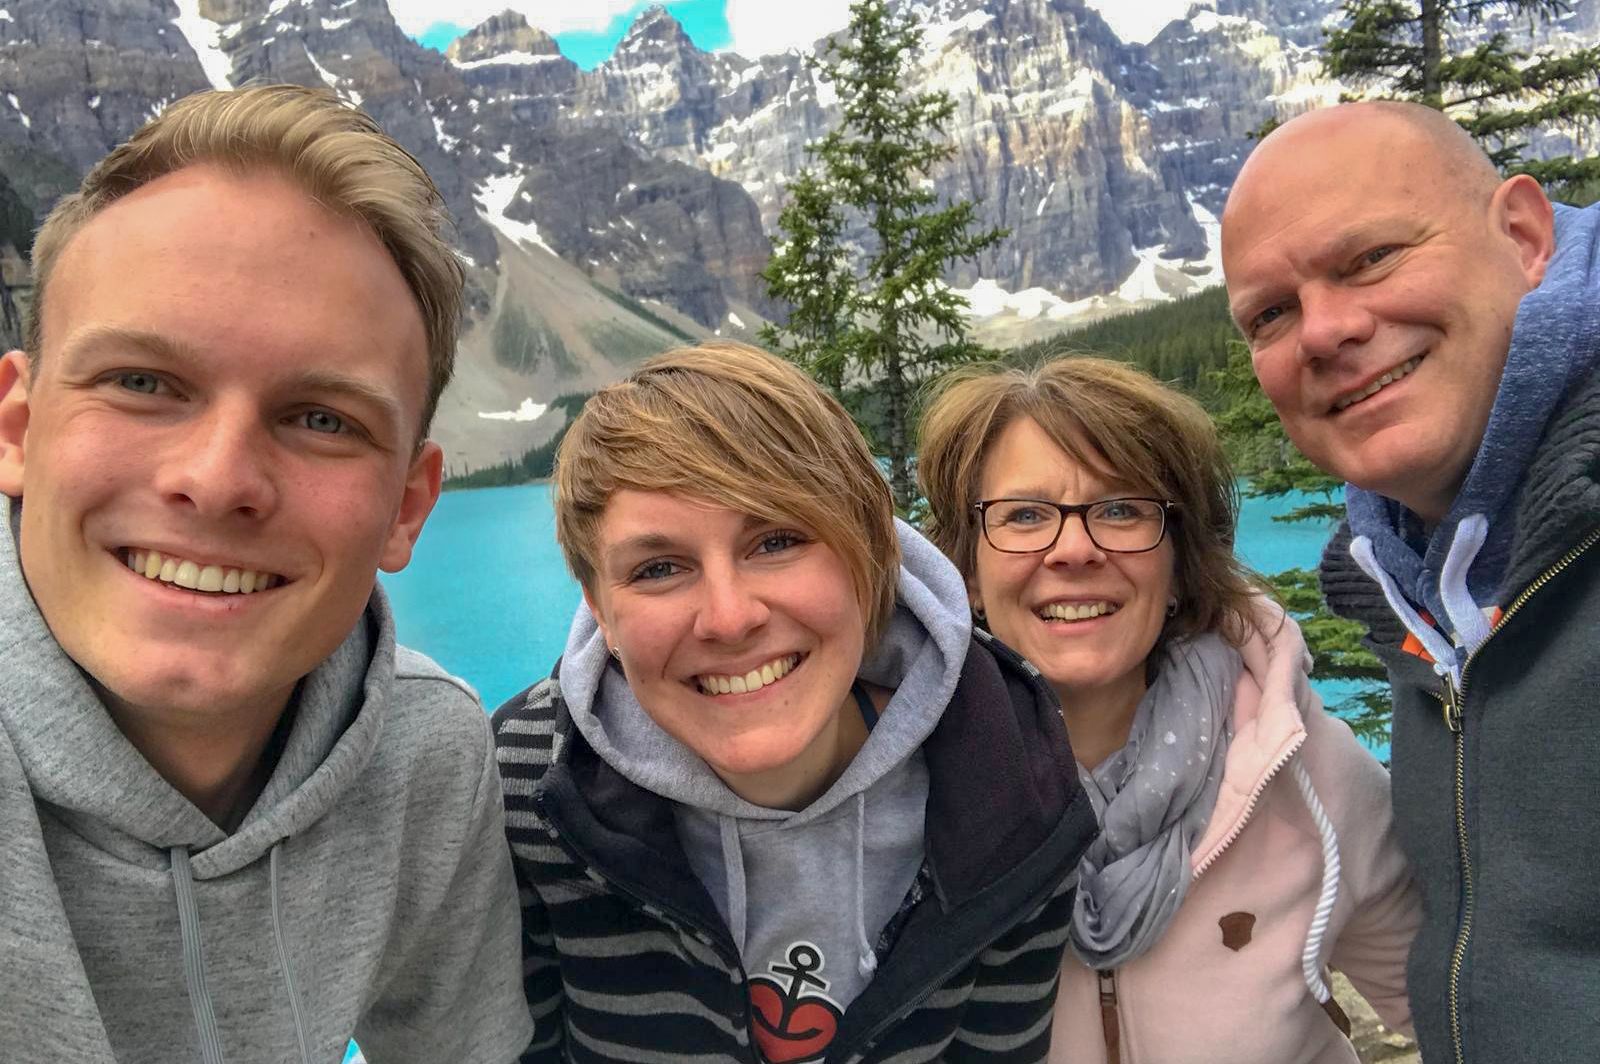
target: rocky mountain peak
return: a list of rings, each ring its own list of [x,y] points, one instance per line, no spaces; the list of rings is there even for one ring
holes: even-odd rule
[[[700,52],[676,18],[662,6],[657,4],[646,8],[637,18],[619,43],[608,63],[626,63],[639,60],[654,61]]]
[[[559,46],[552,36],[529,24],[522,14],[509,9],[491,17],[453,42],[446,53],[448,58],[455,63],[475,62],[520,53],[533,56],[551,56],[560,54]]]

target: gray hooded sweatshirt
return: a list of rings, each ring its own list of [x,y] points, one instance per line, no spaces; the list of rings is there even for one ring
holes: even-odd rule
[[[87,1064],[279,1064],[336,1064],[354,1035],[372,1063],[510,1062],[532,1037],[520,981],[519,916],[487,720],[472,691],[419,655],[397,648],[385,598],[376,589],[363,620],[333,655],[303,680],[278,763],[256,804],[228,835],[163,779],[122,735],[82,674],[53,638],[24,584],[14,542],[21,505],[0,497],[10,520],[0,530],[0,924],[0,1061]]]
[[[561,686],[575,725],[597,754],[627,779],[675,803],[677,830],[691,864],[725,920],[748,974],[784,989],[793,977],[806,981],[809,997],[826,997],[842,1013],[869,981],[876,967],[877,938],[899,909],[923,864],[928,775],[919,748],[935,727],[954,692],[972,633],[964,582],[952,564],[908,525],[897,521],[902,557],[897,607],[883,638],[860,670],[860,678],[895,691],[862,748],[834,784],[808,806],[796,812],[756,806],[734,794],[700,758],[656,725],[641,708],[619,670],[611,667],[605,640],[588,609],[579,606],[560,668]]]

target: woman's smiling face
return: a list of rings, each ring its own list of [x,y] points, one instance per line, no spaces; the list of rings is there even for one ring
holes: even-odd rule
[[[1003,554],[980,537],[969,587],[975,608],[980,608],[992,633],[1032,662],[1068,703],[1074,696],[1116,691],[1143,692],[1145,663],[1165,623],[1168,604],[1175,594],[1175,552],[1170,531],[1153,550],[1134,554],[1105,552],[1091,542],[1081,517],[1069,515],[1053,548],[1033,554]],[[983,463],[979,499],[1024,498],[1072,504],[1151,494],[1105,470],[1090,468],[1071,457],[1030,417],[1012,421],[996,436]],[[1084,619],[1067,619],[1071,614],[1088,614]]]
[[[703,759],[738,794],[764,805],[834,771],[841,746],[841,715],[864,654],[865,618],[847,569],[836,552],[799,523],[766,520],[709,502],[662,492],[625,489],[613,494],[600,521],[593,586],[584,593],[643,710],[663,729]]]

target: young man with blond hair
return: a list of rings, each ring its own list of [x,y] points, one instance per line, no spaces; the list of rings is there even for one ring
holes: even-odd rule
[[[512,1061],[532,1034],[520,988],[515,897],[487,720],[470,689],[395,642],[393,620],[374,575],[403,568],[440,490],[441,454],[426,432],[453,359],[463,274],[440,234],[439,194],[421,168],[369,119],[323,91],[274,86],[200,94],[175,103],[94,168],[46,220],[34,248],[36,299],[25,348],[0,359],[0,660],[0,1059],[106,1064],[339,1061],[352,1035],[376,1062]]]
[[[1554,208],[1531,176],[1504,178],[1450,118],[1417,104],[1345,104],[1299,117],[1264,139],[1242,169],[1223,214],[1223,258],[1232,312],[1249,343],[1257,376],[1295,444],[1315,463],[1347,481],[1347,519],[1324,555],[1321,584],[1333,611],[1366,624],[1393,691],[1393,795],[1396,827],[1423,896],[1423,920],[1407,968],[1410,999],[1424,1061],[1496,1064],[1600,1060],[1600,831],[1600,718],[1594,707],[1600,622],[1600,333],[1594,312],[1600,285],[1600,209]]]

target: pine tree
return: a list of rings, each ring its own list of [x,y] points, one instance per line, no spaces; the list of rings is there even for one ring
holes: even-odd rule
[[[1003,229],[978,230],[974,205],[966,200],[941,206],[927,175],[956,151],[946,134],[956,102],[943,91],[912,93],[904,89],[923,37],[913,13],[892,14],[888,0],[855,0],[848,30],[830,42],[817,61],[820,76],[836,90],[842,114],[840,124],[808,148],[815,165],[789,183],[789,201],[779,218],[780,244],[763,275],[771,294],[794,308],[787,325],[765,327],[763,341],[799,363],[838,393],[847,385],[866,385],[881,410],[882,438],[873,442],[887,453],[896,503],[905,513],[915,496],[910,462],[912,403],[915,386],[943,368],[990,355],[966,336],[965,301],[942,282],[945,270],[956,262],[973,259],[1007,235]]]
[[[1376,95],[1417,101],[1450,114],[1483,146],[1497,166],[1507,173],[1529,173],[1558,193],[1578,193],[1600,180],[1600,159],[1564,157],[1534,160],[1524,156],[1530,131],[1553,128],[1571,129],[1600,117],[1600,48],[1579,49],[1565,54],[1516,50],[1502,31],[1482,35],[1483,16],[1498,11],[1534,22],[1570,11],[1569,0],[1345,0],[1342,26],[1329,32],[1323,49],[1326,74],[1376,91]]]
[[[1226,366],[1210,375],[1221,412],[1215,417],[1219,428],[1234,450],[1249,449],[1242,462],[1250,497],[1279,497],[1296,491],[1322,499],[1273,519],[1288,522],[1342,518],[1345,507],[1333,499],[1343,483],[1317,468],[1295,449],[1254,375],[1246,344],[1232,339]],[[1313,678],[1354,683],[1355,690],[1334,707],[1359,735],[1376,741],[1388,741],[1391,710],[1386,672],[1381,662],[1361,644],[1365,626],[1332,614],[1327,608],[1316,571],[1292,569],[1265,577],[1286,608],[1299,624],[1314,661]]]

